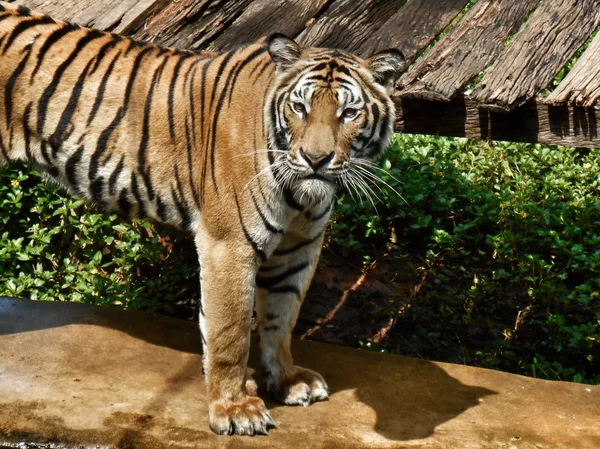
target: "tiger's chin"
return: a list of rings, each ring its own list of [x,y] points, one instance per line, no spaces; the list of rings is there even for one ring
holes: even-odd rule
[[[294,191],[295,195],[303,205],[307,206],[316,205],[325,201],[330,202],[336,191],[336,184],[330,179],[320,176],[315,176],[311,175],[298,179],[294,187]]]

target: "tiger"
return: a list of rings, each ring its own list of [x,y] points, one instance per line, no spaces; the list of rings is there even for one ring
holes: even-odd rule
[[[256,310],[262,370],[268,392],[284,405],[306,405],[329,398],[328,383],[315,371],[295,365],[290,348],[291,334],[316,267],[338,187],[352,183],[364,171],[365,163],[381,155],[391,140],[396,111],[391,96],[406,61],[399,49],[385,50],[365,59],[339,49],[304,47],[280,33],[228,51],[207,53],[170,48],[64,22],[10,3],[0,3],[0,166],[22,160],[73,195],[126,218],[141,217],[185,231],[194,239],[200,266],[199,320],[210,429],[218,434],[241,435],[266,434],[277,425],[257,392],[257,384],[248,371],[252,317]]]

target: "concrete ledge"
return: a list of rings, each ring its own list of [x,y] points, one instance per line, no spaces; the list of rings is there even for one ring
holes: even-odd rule
[[[600,449],[600,388],[568,383],[542,381],[493,371],[366,352],[303,341],[294,342],[297,363],[322,372],[333,390],[329,401],[302,408],[282,406],[268,399],[267,404],[279,426],[266,437],[218,437],[208,430],[198,331],[194,324],[161,317],[76,304],[35,302],[0,298],[0,447],[56,447],[99,447],[140,449],[245,447],[342,448],[499,448],[514,449],[545,448]],[[250,366],[258,367],[256,350]]]

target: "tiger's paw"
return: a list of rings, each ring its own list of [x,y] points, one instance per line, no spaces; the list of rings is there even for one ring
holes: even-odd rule
[[[255,397],[248,397],[243,401],[239,402],[235,402],[221,400],[213,401],[209,406],[209,423],[211,430],[217,434],[224,435],[252,435],[261,434],[266,435],[269,429],[276,426],[262,399]]]
[[[293,373],[278,383],[267,381],[269,390],[275,397],[280,402],[287,405],[298,405],[307,406],[314,402],[321,401],[327,399],[329,395],[328,387],[326,382],[320,374],[311,370],[296,366]]]

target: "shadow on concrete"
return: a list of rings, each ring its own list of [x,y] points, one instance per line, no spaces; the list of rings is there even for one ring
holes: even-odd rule
[[[400,356],[370,352],[308,341],[296,342],[292,350],[297,364],[319,371],[323,374],[329,384],[331,397],[346,390],[353,390],[356,399],[368,406],[376,413],[375,431],[389,440],[406,441],[426,438],[432,435],[438,426],[455,418],[467,410],[478,405],[480,400],[486,396],[498,394],[488,389],[464,384],[448,374],[439,366],[433,362]]]
[[[195,323],[134,311],[123,312],[122,310],[76,303],[33,301],[22,299],[0,297],[0,336],[17,333],[29,332],[76,324],[101,326],[114,329],[150,343],[189,353],[201,354],[201,341],[199,328]]]
[[[356,398],[376,413],[374,430],[386,439],[406,441],[425,438],[433,434],[437,427],[479,404],[480,399],[496,392],[487,389],[463,384],[448,374],[435,363],[398,356],[385,355],[308,341],[294,341],[293,353],[298,364],[322,372],[329,384],[332,397],[352,389]],[[198,355],[201,349],[199,331],[195,324],[170,318],[79,304],[37,302],[19,299],[0,298],[0,335],[16,334],[70,325],[92,325],[114,329],[150,343]],[[168,381],[169,391],[164,391],[144,406],[144,414],[156,415],[163,403],[162,396],[171,395],[191,382],[201,382],[200,358],[196,358]],[[116,416],[121,425],[113,429],[121,444],[125,445],[145,439],[143,435],[150,425],[141,414],[132,417]],[[254,343],[250,361],[251,368],[258,368],[260,359]],[[283,407],[267,397],[263,389],[261,393],[269,408]],[[370,422],[372,418],[370,413],[367,417],[356,416],[358,420]]]

